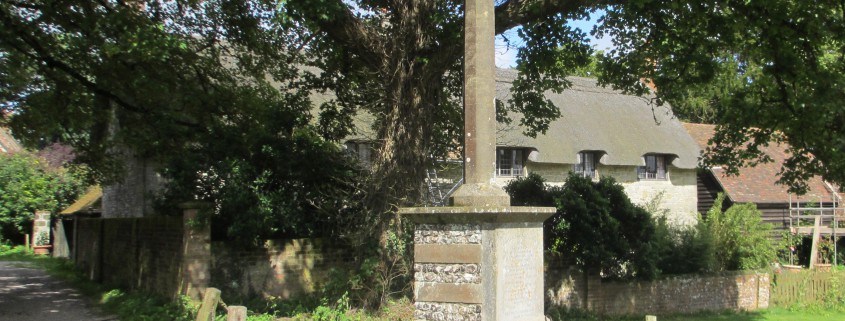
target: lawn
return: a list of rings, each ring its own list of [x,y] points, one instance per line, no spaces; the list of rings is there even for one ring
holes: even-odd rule
[[[690,315],[657,316],[657,321],[840,321],[845,320],[845,312],[830,311],[822,310],[799,310],[771,309],[766,311],[737,313],[730,312],[718,313],[701,313]],[[559,321],[641,321],[646,319],[642,317],[599,317],[587,314],[576,313],[574,314],[566,314],[556,315],[551,319]]]

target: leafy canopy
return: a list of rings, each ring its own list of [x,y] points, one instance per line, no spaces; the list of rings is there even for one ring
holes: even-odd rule
[[[145,156],[178,149],[198,135],[215,119],[244,114],[242,97],[272,88],[287,93],[306,91],[331,93],[319,104],[318,132],[333,141],[355,132],[352,119],[364,113],[372,116],[373,141],[378,141],[374,174],[379,184],[374,193],[391,205],[418,189],[430,156],[442,157],[461,140],[462,1],[446,0],[396,1],[292,0],[279,3],[267,0],[231,1],[67,1],[41,0],[0,2],[0,100],[4,109],[14,111],[13,128],[31,144],[46,137],[71,143],[78,152],[80,161],[89,164],[106,179],[116,166],[110,160],[110,146],[125,145]],[[657,87],[656,102],[678,102],[679,114],[692,120],[713,121],[720,125],[707,161],[730,169],[767,160],[755,147],[783,140],[793,146],[781,180],[801,192],[804,179],[817,173],[834,182],[845,183],[843,109],[836,104],[842,100],[845,36],[842,6],[834,2],[766,1],[592,1],[498,0],[495,9],[497,35],[521,25],[518,35],[526,45],[518,50],[519,72],[510,99],[497,103],[499,121],[519,123],[530,136],[542,133],[553,119],[564,116],[543,95],[567,88],[566,75],[581,73],[591,62],[587,34],[613,36],[616,47],[604,54],[597,67],[601,82],[639,95],[648,91],[640,79],[653,79]],[[592,31],[568,27],[565,22],[587,17],[589,12],[601,9],[605,13]],[[310,106],[284,103],[285,107],[307,116]],[[271,106],[279,96],[259,103]],[[120,130],[115,132],[114,119],[120,120]]]
[[[59,140],[74,146],[78,161],[90,165],[102,180],[119,171],[113,156],[116,147],[127,147],[140,156],[156,159],[175,176],[187,177],[197,168],[180,167],[174,157],[215,143],[254,144],[271,136],[285,141],[314,124],[321,137],[335,141],[355,132],[353,118],[365,113],[372,117],[372,142],[377,142],[372,178],[364,204],[379,211],[414,202],[431,157],[444,157],[461,139],[462,1],[444,0],[396,1],[293,0],[279,3],[267,0],[235,1],[38,1],[0,1],[0,99],[4,110],[13,112],[11,127],[30,145]],[[834,182],[845,183],[845,111],[842,107],[845,36],[842,6],[834,2],[760,1],[578,1],[504,0],[495,2],[496,34],[517,27],[525,44],[518,52],[520,74],[509,99],[498,103],[497,120],[519,123],[529,135],[541,134],[560,113],[543,94],[567,89],[567,76],[590,64],[587,34],[613,36],[616,47],[603,54],[596,67],[601,82],[636,94],[648,92],[642,78],[654,79],[657,101],[686,101],[684,97],[707,97],[680,107],[694,115],[707,104],[715,109],[705,117],[719,124],[707,161],[735,171],[738,167],[768,160],[757,147],[784,140],[792,146],[781,180],[801,192],[804,179],[817,173]],[[250,183],[280,173],[242,148],[225,167],[215,164],[222,153],[201,155],[203,168],[240,170],[239,161],[250,162]],[[573,29],[565,23],[601,8],[605,13],[592,31]],[[266,129],[252,131],[269,117],[285,117],[290,121],[268,123]],[[292,158],[302,156],[274,146],[274,151]],[[326,99],[312,103],[312,93],[325,93]],[[319,118],[312,120],[312,105],[319,105]],[[198,191],[185,182],[180,188]]]
[[[845,112],[840,103],[845,97],[845,32],[845,10],[840,3],[828,1],[816,2],[781,0],[757,1],[662,1],[640,0],[621,6],[611,6],[594,33],[614,37],[615,49],[610,51],[600,63],[604,70],[600,80],[631,92],[642,93],[646,90],[636,81],[638,76],[653,79],[657,87],[657,100],[676,102],[694,119],[708,120],[718,124],[713,148],[706,151],[705,165],[721,165],[734,174],[740,167],[770,160],[758,148],[771,143],[789,142],[791,154],[784,164],[780,181],[789,185],[794,192],[806,191],[806,178],[817,174],[840,184],[845,183],[845,129],[842,122]],[[713,110],[695,115],[706,105],[710,105]],[[698,97],[707,101],[696,101],[688,97]]]
[[[345,211],[351,208],[341,196],[354,190],[349,176],[357,170],[334,145],[330,145],[318,136],[311,117],[310,87],[304,87],[305,72],[301,67],[303,39],[296,38],[303,28],[280,13],[276,1],[8,1],[0,2],[0,103],[11,115],[10,127],[31,147],[59,140],[75,148],[76,161],[90,165],[94,178],[107,183],[120,180],[123,169],[120,162],[123,153],[158,164],[166,182],[162,208],[176,209],[175,204],[196,199],[214,202],[215,226],[222,226],[220,235],[256,245],[265,237],[284,235],[338,234],[335,228],[321,228]]]
[[[50,167],[45,159],[26,152],[21,152],[14,154],[0,154],[0,192],[0,225],[0,240],[9,240],[17,243],[22,242],[24,234],[31,232],[33,218],[35,210],[44,210],[57,213],[73,202],[86,186],[85,182],[82,178],[83,174],[80,170],[71,170],[61,167]]]
[[[591,178],[570,174],[564,187],[546,186],[543,178],[534,172],[525,177],[521,177],[509,182],[505,189],[511,195],[513,204],[541,206],[554,205],[558,212],[544,223],[544,236],[547,250],[557,254],[562,258],[581,266],[593,272],[601,272],[604,277],[615,278],[634,277],[648,279],[656,277],[660,273],[657,267],[658,255],[655,245],[655,222],[649,212],[631,202],[621,185],[612,178],[604,177],[594,183]]]

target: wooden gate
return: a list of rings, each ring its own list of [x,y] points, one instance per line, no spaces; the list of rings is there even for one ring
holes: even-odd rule
[[[791,272],[783,271],[782,273],[774,274],[772,280],[771,307],[788,307],[796,305],[806,305],[832,303],[838,300],[842,300],[845,293],[845,272],[825,271],[809,271]]]

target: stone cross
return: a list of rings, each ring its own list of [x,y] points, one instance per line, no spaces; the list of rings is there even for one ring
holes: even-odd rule
[[[543,221],[555,212],[555,208],[523,207],[511,207],[508,194],[493,184],[496,154],[495,116],[494,15],[493,0],[466,0],[465,27],[465,80],[464,95],[465,117],[465,182],[452,196],[453,207],[441,207],[401,208],[400,213],[414,224],[414,320],[521,321],[543,321]]]
[[[464,91],[465,137],[464,152],[465,182],[455,193],[452,198],[454,206],[506,206],[510,204],[507,194],[499,188],[491,184],[494,177],[496,156],[495,85],[494,43],[495,37],[495,23],[493,0],[467,0],[465,6],[465,34]]]

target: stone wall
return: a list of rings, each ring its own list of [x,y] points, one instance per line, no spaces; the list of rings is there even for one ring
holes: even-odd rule
[[[211,276],[210,285],[221,289],[225,294],[265,298],[272,297],[285,299],[314,292],[329,282],[333,268],[344,273],[352,259],[349,255],[350,251],[328,241],[320,239],[295,239],[291,240],[268,240],[261,249],[248,249],[223,242],[211,242],[212,257],[210,271]]]
[[[768,308],[770,296],[770,275],[763,273],[735,273],[716,275],[703,275],[675,276],[653,281],[641,281],[625,282],[603,281],[596,277],[585,278],[579,270],[551,270],[546,272],[546,301],[549,306],[582,309],[606,315],[691,313],[701,311],[720,311],[724,310],[747,311]]]
[[[183,294],[197,298],[208,285],[222,289],[225,295],[252,297],[262,297],[289,298],[316,291],[328,282],[333,268],[342,271],[348,267],[352,259],[349,251],[335,244],[318,239],[275,240],[266,242],[264,248],[248,249],[224,242],[211,242],[206,228],[190,223],[195,210],[185,210],[185,217],[165,217],[86,219],[78,219],[76,223],[78,228],[72,252],[73,261],[90,279],[124,289],[145,291],[167,297]]]

